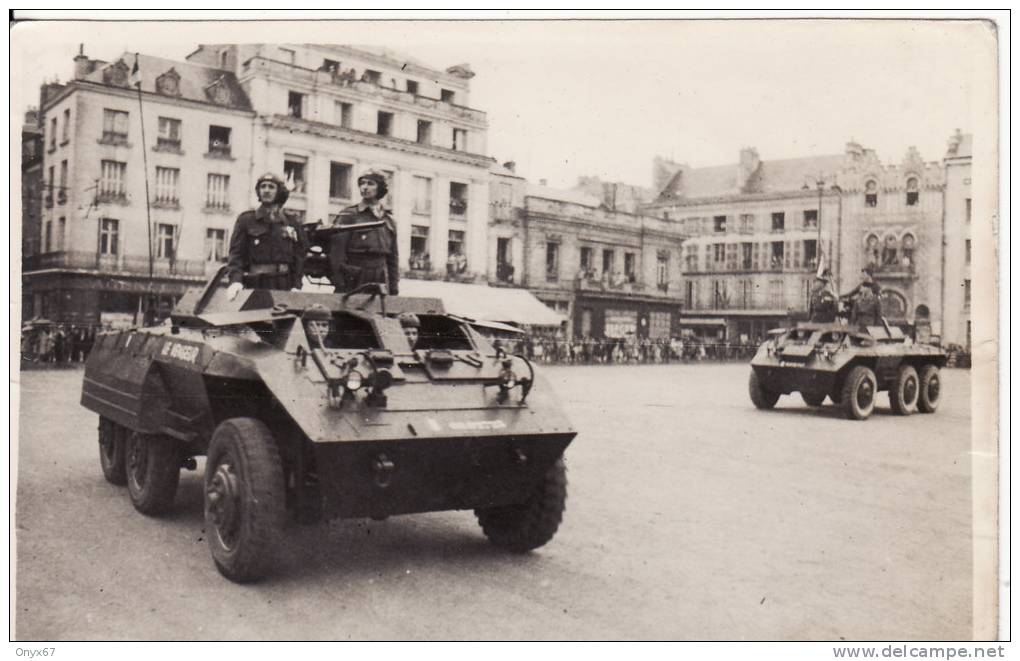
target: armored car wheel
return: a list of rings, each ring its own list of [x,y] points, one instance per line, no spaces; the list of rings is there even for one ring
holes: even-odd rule
[[[902,365],[898,371],[896,380],[889,392],[890,403],[893,410],[900,415],[909,415],[917,411],[919,394],[919,378],[916,369],[909,365]]]
[[[249,418],[232,418],[221,423],[214,433],[208,451],[205,479],[205,516],[207,537],[215,564],[222,575],[231,580],[240,583],[253,581],[263,577],[270,566],[285,516],[285,494],[284,473],[278,447],[270,430],[263,422]]]
[[[542,546],[552,539],[560,524],[565,507],[567,479],[564,461],[562,457],[554,463],[530,498],[522,504],[479,509],[475,513],[485,535],[495,545],[511,551],[523,553]]]
[[[125,450],[126,438],[129,430],[105,417],[99,417],[99,450],[101,467],[105,479],[112,484],[122,486],[127,483]]]
[[[808,406],[819,407],[823,405],[826,395],[825,393],[818,393],[802,392],[801,395],[803,400]]]
[[[919,375],[919,391],[917,405],[919,410],[924,413],[934,413],[937,409],[941,399],[941,382],[940,371],[938,367],[934,365],[926,365],[921,368]]]
[[[842,394],[840,398],[846,417],[850,419],[863,420],[868,418],[873,411],[877,389],[877,381],[874,373],[870,368],[863,366],[857,366],[851,369],[844,382]]]
[[[749,381],[749,395],[754,405],[759,409],[770,409],[774,407],[779,398],[780,394],[766,389],[758,377],[757,372],[752,369]]]
[[[128,432],[125,452],[127,485],[130,498],[136,510],[147,515],[157,515],[165,513],[171,509],[173,505],[179,481],[181,464],[178,444],[176,440],[168,436]]]

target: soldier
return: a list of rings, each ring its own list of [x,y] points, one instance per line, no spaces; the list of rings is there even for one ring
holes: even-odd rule
[[[409,345],[412,350],[416,349],[416,344],[418,343],[420,327],[420,319],[414,313],[406,312],[399,315],[399,321],[407,339]]]
[[[863,283],[858,288],[858,293],[854,300],[850,321],[851,326],[872,326],[881,324],[881,307],[879,295],[881,290],[880,286],[877,282]]]
[[[331,239],[329,254],[332,281],[338,291],[350,291],[366,283],[383,283],[391,295],[398,294],[399,266],[396,227],[389,211],[382,207],[381,201],[387,192],[386,178],[381,173],[370,171],[357,178],[362,201],[358,204],[347,207],[339,215],[336,225],[359,224],[384,220],[385,226],[350,232],[339,233]]]
[[[242,287],[284,290],[289,289],[300,289],[303,275],[303,265],[308,246],[300,223],[282,208],[289,195],[284,180],[268,172],[257,180],[255,188],[260,204],[257,209],[245,211],[238,217],[231,235],[228,264],[230,283],[228,298],[233,301]]]
[[[828,269],[816,276],[814,288],[811,295],[809,313],[811,322],[831,323],[835,321],[837,310],[837,299],[830,285],[830,273]]]

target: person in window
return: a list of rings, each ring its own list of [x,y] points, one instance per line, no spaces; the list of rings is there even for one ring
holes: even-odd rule
[[[300,289],[303,275],[304,260],[308,247],[303,228],[297,218],[282,208],[289,196],[283,179],[271,173],[266,173],[257,180],[255,188],[260,204],[258,208],[246,211],[239,215],[231,234],[228,263],[230,285],[227,296],[233,301],[242,287],[282,290]]]
[[[332,280],[337,292],[350,291],[367,283],[382,283],[391,296],[399,293],[399,266],[396,225],[389,211],[383,207],[381,201],[388,192],[385,176],[379,172],[370,171],[358,177],[358,186],[362,199],[360,203],[347,207],[339,213],[335,225],[349,225],[383,221],[383,226],[336,234],[331,241],[329,258]]]
[[[406,312],[399,315],[399,320],[409,346],[413,350],[419,349],[420,318],[413,313]]]

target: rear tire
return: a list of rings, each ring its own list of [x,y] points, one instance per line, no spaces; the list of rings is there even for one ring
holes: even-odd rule
[[[126,463],[127,485],[130,498],[136,510],[147,515],[158,515],[168,512],[173,505],[179,481],[181,463],[178,442],[169,436],[135,433],[127,433],[126,454]]]
[[[801,394],[802,398],[807,405],[813,407],[819,407],[823,405],[826,395],[825,393],[812,393],[802,392]]]
[[[123,486],[127,483],[125,446],[126,442],[126,437],[130,432],[124,427],[105,417],[99,417],[99,450],[101,467],[104,477],[109,483],[119,486]]]
[[[863,366],[856,366],[850,371],[845,380],[840,398],[843,406],[845,416],[850,419],[859,420],[866,420],[874,410],[875,398],[877,391],[877,381],[874,373],[870,368]]]
[[[898,371],[896,380],[889,392],[890,403],[893,410],[900,415],[909,415],[915,413],[918,407],[919,387],[919,378],[916,369],[910,365],[902,365]]]
[[[749,380],[749,393],[751,400],[756,408],[764,410],[773,408],[779,399],[780,394],[766,389],[758,377],[757,372],[752,369]]]
[[[205,516],[207,537],[214,562],[222,575],[232,581],[242,583],[254,581],[264,576],[272,564],[285,518],[286,495],[283,466],[277,444],[269,428],[261,421],[250,418],[232,418],[218,425],[209,446],[205,478]]]
[[[937,409],[941,400],[941,377],[939,367],[930,364],[922,367],[919,374],[919,392],[917,405],[919,410],[923,413],[934,413]]]
[[[522,504],[479,509],[474,511],[485,535],[494,545],[515,552],[524,553],[542,546],[552,539],[560,524],[565,507],[567,479],[564,461],[562,457],[554,463],[530,498]]]

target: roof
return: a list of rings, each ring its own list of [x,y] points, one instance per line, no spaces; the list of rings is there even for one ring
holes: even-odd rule
[[[738,180],[739,164],[697,168],[681,167],[660,193],[660,199],[717,197],[753,193],[757,194],[800,191],[806,183],[815,181],[819,176],[834,173],[843,166],[845,155],[839,154],[797,158],[761,161],[750,187],[746,187]]]
[[[564,316],[552,310],[525,289],[490,287],[486,285],[457,283],[435,280],[402,279],[400,283],[401,296],[428,297],[441,299],[447,313],[473,320],[535,326],[559,326],[564,320]]]
[[[178,98],[246,110],[252,110],[251,103],[233,73],[228,71],[184,61],[171,60],[152,56],[125,52],[120,59],[128,66],[129,70],[133,69],[137,58],[142,92],[157,93],[156,80],[165,73],[172,69],[180,76]],[[103,71],[116,64],[116,60],[85,76],[85,80],[104,84]],[[208,91],[217,85],[223,86],[225,92],[220,95],[212,95]]]
[[[526,196],[541,198],[596,208],[600,206],[600,200],[582,191],[574,190],[560,189],[528,183],[526,187]]]

